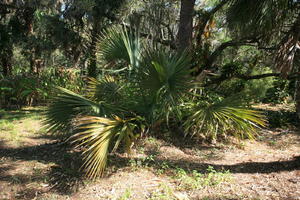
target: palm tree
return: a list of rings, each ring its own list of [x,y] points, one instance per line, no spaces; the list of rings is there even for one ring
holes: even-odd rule
[[[150,124],[155,120],[163,116],[162,107],[167,110],[166,112],[168,117],[185,90],[187,91],[189,68],[189,58],[184,55],[180,55],[162,50],[147,50],[141,46],[139,38],[132,32],[117,28],[112,28],[103,33],[99,40],[99,44],[101,48],[98,53],[104,62],[117,65],[121,62],[125,67],[124,71],[117,70],[120,81],[118,81],[112,76],[105,76],[99,81],[95,79],[91,78],[86,89],[86,96],[81,96],[63,88],[58,88],[59,94],[53,101],[46,113],[46,124],[50,132],[67,135],[79,132],[71,137],[81,145],[88,146],[84,153],[86,154],[84,167],[90,177],[95,177],[101,175],[106,164],[108,150],[110,145],[115,141],[114,150],[118,147],[120,142],[125,142],[126,149],[129,150],[130,144],[135,140],[136,136],[142,133],[143,129],[142,123]]]
[[[78,145],[85,147],[83,168],[89,177],[94,178],[102,174],[106,165],[109,149],[116,150],[122,142],[126,152],[129,153],[131,147],[135,140],[145,131],[163,122],[168,123],[169,119],[181,120],[186,117],[183,111],[184,103],[191,95],[190,90],[193,86],[190,76],[190,57],[185,53],[171,52],[162,48],[156,49],[148,49],[144,46],[137,33],[120,27],[109,29],[100,36],[98,53],[105,65],[112,68],[113,75],[105,75],[99,80],[91,78],[86,89],[86,95],[82,96],[62,88],[58,88],[59,93],[47,110],[45,122],[50,132],[69,136]],[[260,125],[264,125],[259,115],[235,109],[226,106],[224,117],[219,119],[219,123],[234,124],[229,127],[243,131],[254,130],[254,126],[248,124],[256,123]],[[192,124],[193,130],[197,129],[198,124],[207,123],[207,119],[199,118],[196,113],[189,119],[188,124]],[[197,108],[191,112],[198,112]],[[218,110],[221,114],[224,110]]]

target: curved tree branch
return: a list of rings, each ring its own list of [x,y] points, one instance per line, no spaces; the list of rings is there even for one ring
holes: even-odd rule
[[[203,85],[204,87],[209,86],[215,84],[220,84],[224,81],[229,80],[235,78],[244,80],[249,81],[247,80],[252,80],[265,78],[272,77],[282,77],[282,74],[280,73],[264,73],[266,74],[252,75],[247,75],[241,74],[229,77],[220,76],[219,78],[214,79],[210,82],[207,83]],[[300,78],[300,72],[296,72],[298,73],[294,73],[289,75],[284,79],[290,80],[293,80],[297,78]]]
[[[257,46],[254,44],[258,41],[255,39],[250,40],[244,39],[246,40],[238,40],[240,41],[233,40],[226,42],[222,43],[219,47],[218,46],[215,50],[209,57],[205,63],[205,67],[206,69],[210,69],[216,60],[222,53],[226,48],[230,47],[241,46],[246,46],[244,45],[251,46]]]

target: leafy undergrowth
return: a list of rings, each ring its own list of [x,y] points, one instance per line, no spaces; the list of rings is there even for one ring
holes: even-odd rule
[[[46,135],[41,125],[41,114],[42,108],[29,108],[19,111],[0,111],[0,199],[93,199],[150,199],[154,200],[185,199],[201,199],[205,200],[230,199],[300,199],[300,147],[299,143],[300,137],[297,130],[289,129],[281,129],[263,130],[256,141],[237,141],[231,138],[226,142],[212,145],[202,144],[194,144],[181,137],[171,140],[164,140],[151,137],[146,138],[137,144],[131,156],[119,153],[110,156],[108,168],[104,177],[95,181],[91,181],[84,178],[79,170],[81,161],[79,150],[75,150],[66,144]]]

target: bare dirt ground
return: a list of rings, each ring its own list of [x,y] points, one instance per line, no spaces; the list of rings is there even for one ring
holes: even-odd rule
[[[154,200],[165,199],[200,199],[204,200],[255,199],[273,199],[300,200],[300,132],[293,128],[273,128],[269,130],[263,130],[256,140],[246,140],[240,141],[230,138],[225,142],[213,145],[195,144],[181,137],[171,141],[148,137],[135,146],[133,154],[129,157],[122,154],[110,155],[108,168],[104,177],[93,181],[85,179],[79,170],[80,164],[80,153],[64,143],[45,135],[41,123],[40,109],[27,109],[16,112],[0,111],[0,199],[37,199],[41,200],[64,199],[80,200],[109,199],[150,199]],[[267,105],[264,109],[268,109]]]

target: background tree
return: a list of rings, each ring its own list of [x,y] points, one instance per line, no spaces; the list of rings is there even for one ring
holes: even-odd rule
[[[87,0],[89,1],[84,0],[76,1],[70,0],[65,2],[64,7],[64,16],[69,22],[73,23],[78,26],[85,30],[85,37],[89,37],[89,44],[87,49],[89,49],[89,58],[88,75],[94,77],[97,75],[97,65],[96,48],[96,44],[97,38],[101,32],[107,28],[107,26],[112,24],[117,18],[117,12],[123,4],[125,0],[115,0],[117,1],[103,0],[98,1],[96,0]]]
[[[257,1],[239,0],[233,0],[227,12],[227,20],[229,28],[233,31],[233,36],[240,38],[253,38],[252,40],[257,44],[258,48],[262,48],[270,51],[276,58],[273,62],[273,68],[280,71],[280,75],[284,78],[292,77],[297,79],[299,83],[299,68],[297,60],[299,59],[297,51],[299,51],[300,33],[300,5],[299,1],[287,0],[274,1],[270,0]],[[295,99],[298,116],[300,116],[300,102],[298,93],[299,89],[295,89]],[[293,76],[294,73],[297,76]]]

